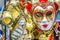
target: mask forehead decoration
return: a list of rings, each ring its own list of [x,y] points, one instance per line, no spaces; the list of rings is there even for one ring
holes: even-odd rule
[[[52,28],[54,21],[55,17],[56,13],[55,15],[56,11],[56,8],[54,3],[47,2],[49,1],[47,0],[43,1],[45,0],[38,0],[41,2],[36,4],[35,3],[33,10],[33,16],[34,22],[38,25],[36,26],[42,30],[48,30]],[[42,6],[42,4],[43,4],[43,5]]]

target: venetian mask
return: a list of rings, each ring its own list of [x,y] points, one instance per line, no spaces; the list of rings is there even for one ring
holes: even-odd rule
[[[54,4],[50,3],[44,4],[39,3],[41,4],[38,4],[34,7],[33,12],[33,19],[39,29],[44,30],[50,30],[52,27],[53,26],[56,13],[56,12]]]

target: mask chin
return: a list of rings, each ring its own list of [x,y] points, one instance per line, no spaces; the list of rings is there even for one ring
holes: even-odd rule
[[[38,29],[39,28],[42,30],[50,30],[51,29],[54,22],[54,21],[45,22],[45,24],[42,20],[42,22],[37,22]]]

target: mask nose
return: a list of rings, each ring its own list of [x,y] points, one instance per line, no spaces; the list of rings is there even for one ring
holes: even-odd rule
[[[43,23],[47,22],[47,18],[45,16],[42,21],[43,21]]]

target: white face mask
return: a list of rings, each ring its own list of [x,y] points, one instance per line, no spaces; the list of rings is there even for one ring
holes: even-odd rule
[[[54,20],[47,21],[45,17],[43,20],[43,21],[40,22],[40,21],[37,22],[37,26],[42,30],[47,30],[51,29],[54,22]]]
[[[34,11],[35,14],[33,15],[33,20],[34,20],[34,22],[35,22],[38,28],[42,30],[48,30],[52,28],[54,22],[54,19],[55,19],[55,11],[54,11],[54,8],[52,6],[48,6],[45,9],[42,7],[41,6],[37,6]],[[50,11],[51,10],[52,13],[51,15],[46,15],[50,13],[46,11]],[[39,13],[38,13],[38,17],[37,14],[36,14],[37,12],[35,12],[35,10],[37,10],[38,9],[39,11],[38,11]],[[41,11],[43,11],[42,13]],[[41,14],[43,14],[43,16]],[[53,18],[51,19],[51,18]],[[41,12],[41,13],[40,12]],[[46,13],[45,12],[46,12]],[[45,13],[45,14],[44,14]],[[40,16],[39,15],[40,15]],[[50,16],[50,17],[49,17]]]

